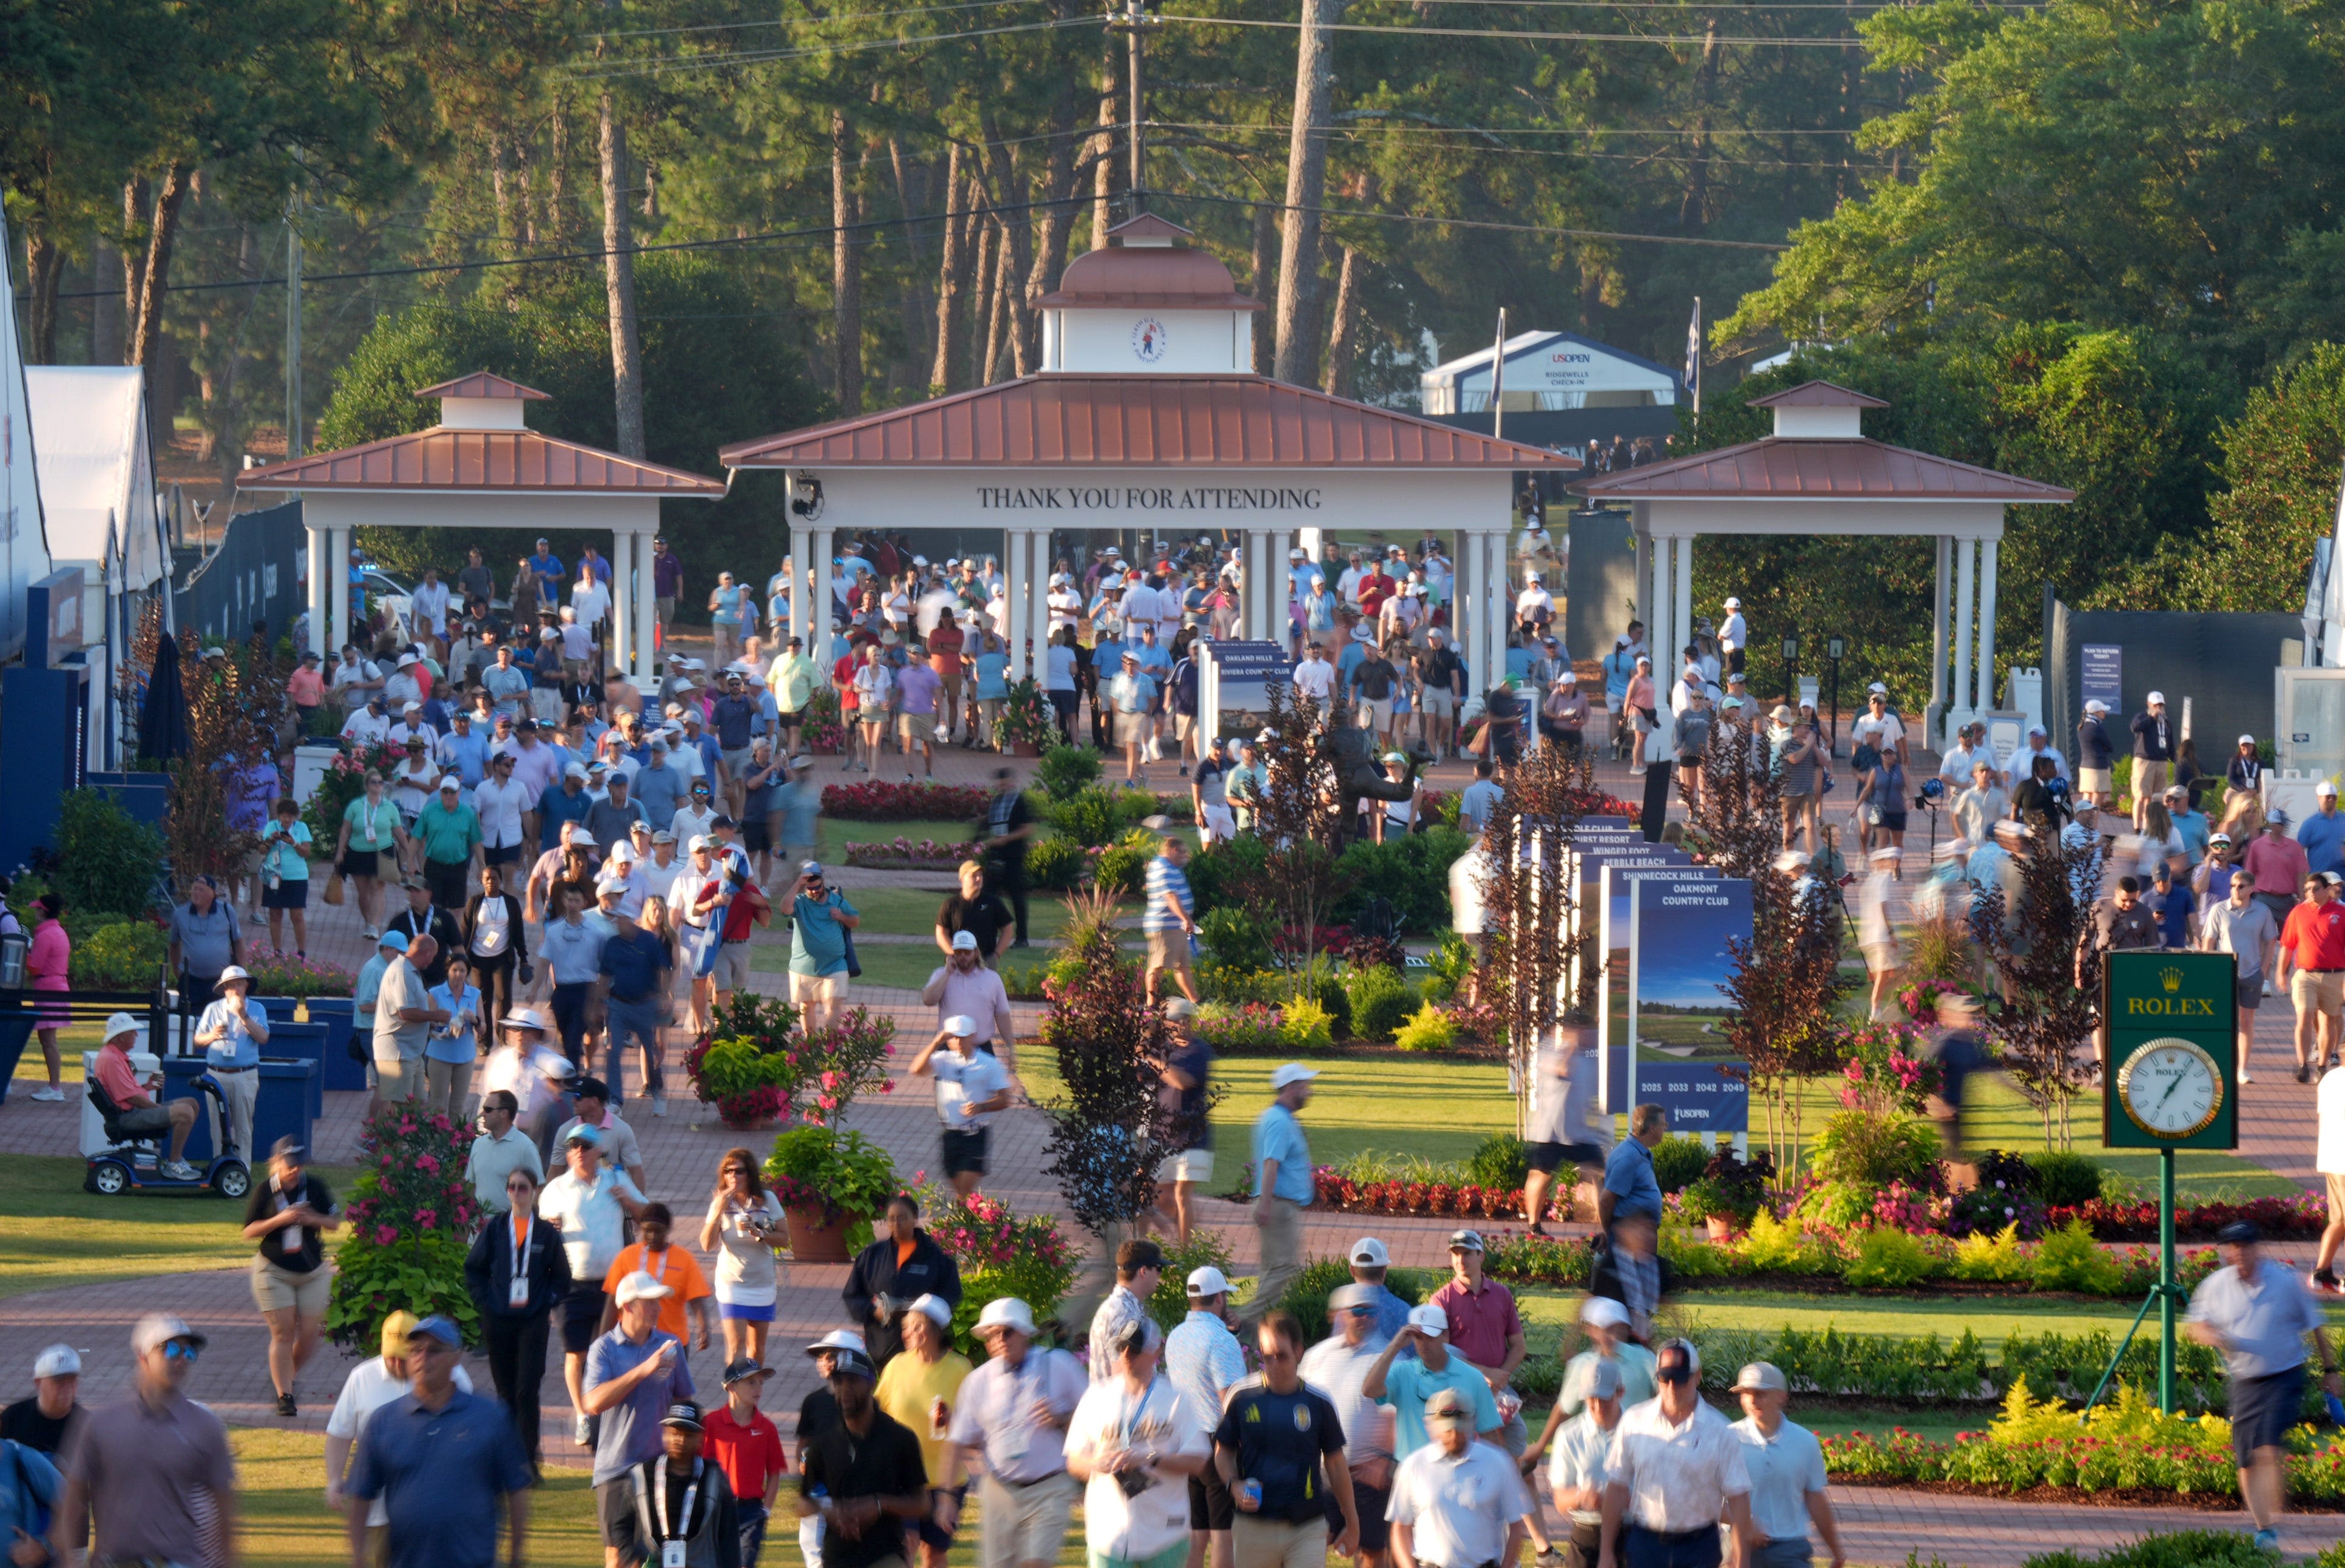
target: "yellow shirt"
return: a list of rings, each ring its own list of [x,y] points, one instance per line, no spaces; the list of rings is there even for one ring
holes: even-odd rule
[[[893,1419],[909,1429],[919,1441],[930,1485],[941,1485],[945,1471],[946,1438],[959,1389],[973,1369],[966,1357],[949,1349],[935,1363],[925,1363],[909,1349],[892,1358],[881,1372],[876,1390],[877,1403]],[[939,1418],[934,1407],[939,1400],[946,1406]]]

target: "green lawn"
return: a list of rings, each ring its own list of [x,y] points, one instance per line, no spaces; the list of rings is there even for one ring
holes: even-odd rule
[[[103,1045],[102,1026],[95,1021],[62,1027],[58,1032],[62,1082],[77,1085],[83,1081],[81,1058],[83,1052],[98,1049]],[[47,1078],[45,1060],[37,1036],[28,1037],[13,1077],[17,1080],[32,1079],[36,1087]],[[12,1093],[22,1093],[22,1088],[12,1088]]]
[[[252,1246],[241,1238],[242,1209],[206,1190],[127,1194],[108,1199],[82,1191],[85,1162],[78,1158],[0,1155],[0,1189],[10,1196],[0,1210],[0,1299],[46,1289],[138,1278],[152,1274],[245,1266],[252,1257]],[[346,1190],[355,1172],[325,1168],[320,1172],[338,1193]]]
[[[862,922],[860,931],[932,937],[936,920],[948,893],[903,887],[848,888],[847,897],[856,907]],[[1062,934],[1068,912],[1062,895],[1036,893],[1029,896],[1029,936],[1033,941],[1055,940]],[[951,882],[950,873],[939,873],[939,888]]]

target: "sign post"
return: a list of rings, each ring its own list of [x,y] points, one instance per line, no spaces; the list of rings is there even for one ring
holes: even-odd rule
[[[2106,959],[2101,1006],[2109,1045],[2103,1088],[2104,1141],[2109,1148],[2156,1148],[2160,1156],[2160,1275],[2086,1408],[2087,1413],[2106,1388],[2152,1302],[2160,1307],[2159,1403],[2170,1414],[2176,1407],[2176,1323],[2183,1291],[2177,1279],[2175,1235],[2175,1158],[2177,1148],[2235,1149],[2238,1143],[2237,1066],[2235,1057],[2236,962],[2231,955],[2140,951],[2111,953]]]

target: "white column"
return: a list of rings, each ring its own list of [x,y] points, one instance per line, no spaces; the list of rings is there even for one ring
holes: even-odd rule
[[[350,608],[348,575],[348,560],[350,531],[346,527],[327,530],[327,557],[324,562],[330,597],[328,613],[329,634],[326,646],[337,659],[341,648],[350,641]]]
[[[1483,616],[1486,678],[1491,686],[1502,682],[1507,674],[1508,629],[1512,622],[1515,601],[1515,584],[1508,569],[1508,526],[1503,526],[1484,534],[1486,598],[1483,608]]]
[[[1275,640],[1276,633],[1272,625],[1271,608],[1272,602],[1270,546],[1271,535],[1265,531],[1257,530],[1247,532],[1246,613],[1245,637],[1254,640]]]
[[[1952,711],[1955,723],[1967,723],[1974,710],[1973,623],[1974,606],[1974,541],[1958,537],[1954,541],[1957,569],[1955,606],[1952,630],[1954,638],[1952,666],[1955,684],[1952,698]]]
[[[1978,674],[1977,708],[1981,711],[1995,710],[1995,619],[1996,605],[1996,563],[1999,541],[1990,538],[1981,541],[1980,585],[1977,671]]]
[[[1934,632],[1930,706],[1924,723],[1925,743],[1934,741],[1944,750],[1944,716],[1949,707],[1947,675],[1949,651],[1949,629],[1948,597],[1953,541],[1949,536],[1937,537],[1933,594]]]
[[[831,604],[831,562],[834,551],[835,531],[826,526],[812,532],[810,578],[816,589],[809,602],[810,628],[807,652],[816,663],[818,681],[827,687],[832,664],[837,655],[833,648],[833,613]]]
[[[1024,677],[1026,641],[1029,628],[1027,600],[1021,590],[1031,552],[1032,535],[1027,531],[1009,530],[1004,532],[1002,569],[1006,585],[1010,585],[1006,602],[1005,626],[1001,629],[1008,656],[1007,677],[1011,683]]]
[[[1672,617],[1673,593],[1671,580],[1672,540],[1665,535],[1654,534],[1650,541],[1650,605],[1647,618],[1652,676],[1656,687],[1657,709],[1671,706],[1670,697],[1679,667],[1680,639]]]
[[[1677,645],[1671,652],[1670,675],[1674,677],[1682,646],[1691,641],[1694,625],[1691,575],[1693,561],[1694,538],[1690,535],[1675,540],[1675,556],[1672,619]]]
[[[1029,574],[1024,582],[1013,584],[1011,592],[1024,595],[1027,604],[1026,622],[1031,645],[1027,655],[1027,673],[1041,684],[1048,676],[1047,643],[1050,636],[1049,582],[1053,566],[1051,532],[1045,528],[1033,535]]]
[[[309,554],[308,599],[310,648],[320,655],[321,672],[330,675],[339,657],[339,649],[329,642],[328,571],[330,554],[330,530],[311,525],[305,530]]]
[[[1632,584],[1639,602],[1639,612],[1632,618],[1643,621],[1646,626],[1648,647],[1651,647],[1655,619],[1654,608],[1648,592],[1648,585],[1651,581],[1650,561],[1652,541],[1649,527],[1641,526],[1632,531]]]
[[[631,532],[614,530],[611,555],[609,670],[632,677],[633,606],[634,600],[634,574],[639,538]]]
[[[1480,684],[1483,671],[1477,640],[1480,626],[1480,580],[1483,567],[1477,534],[1462,531],[1457,536],[1448,632],[1449,642],[1467,668],[1468,696],[1487,689]]]
[[[814,602],[809,593],[810,578],[807,567],[810,547],[811,531],[802,526],[793,529],[790,561],[791,586],[788,635],[799,638],[801,653],[806,652],[809,624],[809,607]]]

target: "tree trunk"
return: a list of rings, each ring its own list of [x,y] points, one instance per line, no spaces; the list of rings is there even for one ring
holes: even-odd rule
[[[1680,213],[1680,227],[1698,233],[1706,228],[1709,195],[1708,185],[1709,161],[1711,156],[1711,108],[1716,91],[1721,50],[1717,21],[1713,16],[1706,25],[1704,45],[1695,80],[1698,112],[1690,150],[1690,161],[1687,185]]]
[[[543,228],[539,207],[540,197],[533,170],[536,149],[531,136],[521,135],[508,137],[507,147],[513,160],[513,179],[514,183],[519,239],[521,246],[533,249]]]
[[[136,324],[130,345],[130,363],[147,365],[152,357],[161,330],[160,318],[179,213],[187,194],[192,170],[185,164],[176,163],[169,167],[157,191],[144,263],[140,269]],[[149,386],[150,407],[161,408],[169,402],[168,388]]]
[[[992,221],[990,213],[980,206],[976,213],[974,276],[977,283],[977,297],[971,339],[973,356],[968,385],[978,388],[989,384],[989,369],[998,347],[996,282],[999,269],[997,257],[1000,241],[1000,227]]]
[[[26,362],[49,365],[56,362],[56,348],[58,281],[63,265],[62,252],[46,228],[28,232],[26,244],[29,305],[29,329],[24,353]]]
[[[512,167],[511,139],[500,129],[490,134],[489,158],[497,236],[497,253],[502,258],[514,255],[514,243],[523,226],[518,210],[522,184]]]
[[[1101,73],[1097,122],[1099,128],[1092,140],[1092,153],[1096,159],[1092,170],[1093,196],[1090,248],[1094,250],[1107,248],[1109,229],[1112,227],[1113,152],[1116,128],[1120,122],[1120,103],[1113,35],[1108,35]]]
[[[603,239],[616,411],[615,448],[624,457],[645,458],[643,372],[626,198],[626,153],[624,127],[612,95],[606,91],[601,98],[599,145],[604,218]]]
[[[1014,250],[1010,241],[1011,231],[997,217],[994,223],[994,272],[992,287],[992,309],[988,330],[983,384],[990,385],[1002,378],[1002,360],[1010,357],[1009,339],[1013,335],[1014,311]]]
[[[1345,0],[1303,0],[1296,79],[1292,116],[1275,338],[1274,375],[1283,381],[1307,386],[1315,380],[1320,313],[1320,208],[1325,196],[1325,137],[1333,86],[1332,33],[1328,30],[1345,10]]]
[[[1016,376],[1029,374],[1030,316],[1022,283],[1032,268],[1032,214],[1027,209],[1028,187],[990,112],[982,119],[993,200],[998,208],[1004,209],[1000,218],[1008,247],[1002,261],[1002,285],[1006,288],[1010,358]]]
[[[969,202],[965,199],[961,147],[956,142],[949,147],[945,181],[946,209],[940,249],[935,322],[935,350],[929,384],[939,393],[960,389],[965,355],[962,301],[969,277]]]
[[[861,219],[855,177],[861,161],[853,147],[849,126],[842,110],[834,109],[831,119],[831,159],[833,209],[833,390],[840,416],[860,413],[862,385],[860,295],[861,279],[859,236],[853,228]]]
[[[557,99],[551,116],[549,155],[546,183],[547,240],[556,251],[565,251],[573,248],[574,231],[570,206],[568,174],[570,170],[569,128],[565,105]]]
[[[641,210],[647,226],[656,223],[659,215],[657,198],[657,167],[647,160],[643,168],[644,194]]]
[[[137,331],[149,225],[150,187],[147,180],[140,177],[126,183],[123,194],[122,306],[122,363],[136,363],[132,351]]]
[[[1363,310],[1361,295],[1366,261],[1354,246],[1343,247],[1323,389],[1331,395],[1351,397],[1354,373],[1359,346]]]
[[[1274,365],[1275,257],[1279,236],[1279,210],[1266,202],[1256,207],[1254,217],[1250,283],[1253,297],[1268,308],[1268,312],[1256,312],[1252,344],[1253,370],[1259,375],[1270,377]]]
[[[927,182],[918,164],[908,164],[899,138],[892,133],[888,138],[888,150],[898,195],[909,264],[902,269],[899,294],[906,351],[905,363],[915,376],[926,369],[930,355],[929,333],[934,321],[933,301],[928,294],[925,248],[919,221]]]
[[[123,363],[123,298],[115,288],[125,274],[124,254],[102,239],[93,247],[91,286],[93,289],[88,362],[95,365]]]

